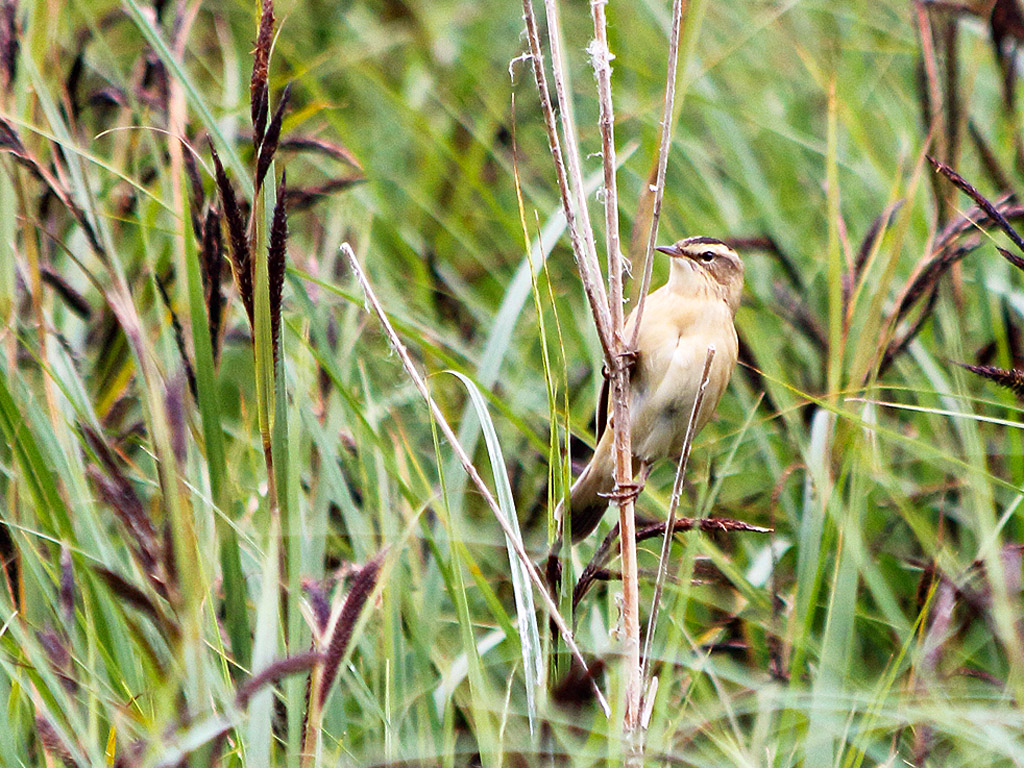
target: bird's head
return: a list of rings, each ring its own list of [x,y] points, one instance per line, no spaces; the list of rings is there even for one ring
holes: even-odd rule
[[[744,275],[744,265],[737,253],[722,241],[707,236],[696,236],[680,240],[670,246],[657,246],[657,250],[672,257],[672,274],[674,279],[684,279],[696,277],[707,284],[707,288],[727,302],[734,312],[739,307]]]

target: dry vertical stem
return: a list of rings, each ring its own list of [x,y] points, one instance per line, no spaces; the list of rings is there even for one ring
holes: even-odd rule
[[[532,65],[546,128],[550,150],[555,167],[557,181],[572,248],[579,270],[584,289],[594,317],[600,342],[607,359],[613,355],[611,335],[608,328],[610,321],[607,317],[607,303],[601,304],[599,289],[601,285],[600,272],[595,276],[590,269],[590,262],[585,256],[585,245],[580,233],[571,193],[552,103],[550,98],[539,34],[531,0],[523,0],[524,15]],[[585,207],[581,215],[586,216],[587,212]],[[556,72],[556,81],[560,75]]]
[[[611,71],[605,19],[606,0],[591,0],[595,39],[590,49],[598,85],[608,252],[609,296],[605,294],[584,194],[575,128],[565,85],[565,68],[561,50],[558,11],[555,0],[545,0],[553,76],[567,158],[563,160],[547,86],[531,0],[524,0],[524,16],[538,89],[575,256],[611,376],[613,409],[616,497],[613,501],[620,511],[625,613],[625,655],[628,668],[625,716],[626,739],[632,742],[630,763],[639,756],[638,744],[631,738],[640,730],[640,702],[639,631],[635,537],[632,496],[625,492],[632,483],[632,455],[629,430],[629,373],[626,366],[627,341],[624,337],[622,297],[622,258],[619,243],[613,115],[610,82]],[[660,152],[655,214],[659,213],[674,96],[682,0],[674,4],[674,20],[666,98],[666,116]],[[649,271],[656,229],[656,215],[648,245],[643,296],[649,288]],[[574,229],[574,216],[579,216],[579,233]]]
[[[624,720],[626,739],[634,755],[639,754],[639,744],[634,737],[639,733],[641,688],[639,621],[639,595],[633,496],[620,493],[634,481],[629,412],[629,370],[625,363],[623,300],[623,261],[620,249],[614,134],[614,116],[610,81],[612,56],[607,43],[606,0],[591,0],[595,37],[590,49],[596,79],[600,109],[599,124],[602,140],[602,154],[604,178],[604,199],[609,285],[609,297],[615,358],[607,362],[611,373],[613,412],[613,450],[615,458],[615,480],[617,495],[611,499],[619,514],[623,593],[624,655],[626,667],[626,696]]]
[[[601,277],[589,212],[586,202],[580,162],[580,154],[576,138],[576,130],[572,115],[572,109],[567,95],[565,67],[561,49],[559,16],[555,0],[545,0],[545,9],[548,21],[548,35],[551,54],[553,76],[559,108],[559,113],[565,145],[570,185],[582,231],[582,252],[575,254],[585,286],[588,281],[594,294],[591,304],[608,363],[612,365],[615,354],[615,343],[611,333],[611,320],[607,295]]]
[[[644,268],[636,312],[636,321],[629,344],[630,350],[636,347],[640,323],[649,291],[653,267],[653,257],[657,236],[664,190],[668,156],[671,141],[678,62],[678,55],[682,21],[683,0],[674,0],[672,28],[669,43],[668,65],[657,169],[651,226],[645,253]]]

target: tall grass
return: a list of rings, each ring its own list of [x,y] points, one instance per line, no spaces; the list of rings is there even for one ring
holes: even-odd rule
[[[278,2],[266,87],[268,124],[286,83],[292,90],[264,185],[256,183],[251,74],[261,9],[249,3],[0,2],[0,517],[5,586],[0,592],[0,759],[4,765],[612,764],[622,757],[623,682],[615,554],[594,569],[570,623],[613,713],[606,718],[577,669],[534,685],[521,574],[513,578],[506,539],[389,346],[338,248],[348,241],[441,410],[506,510],[515,508],[525,545],[538,562],[546,554],[552,462],[586,458],[602,357],[575,274],[525,50],[519,4]],[[685,492],[649,664],[658,681],[645,736],[648,763],[706,766],[1021,765],[1021,486],[1024,481],[1024,418],[1012,385],[1023,361],[1020,273],[996,248],[1017,253],[1007,236],[928,162],[926,153],[955,170],[1016,224],[1020,119],[1004,85],[1017,30],[1003,0],[993,23],[948,3],[774,4],[731,1],[687,8],[661,227],[664,240],[701,233],[735,240],[748,268],[738,325],[745,363],[692,454]],[[638,278],[651,214],[640,203],[656,171],[670,3],[608,5],[623,238]],[[564,3],[562,21],[586,183],[599,179],[598,107],[584,50],[594,31],[586,8]],[[227,264],[235,252],[209,146],[218,152],[252,248],[251,313]],[[668,510],[674,466],[657,466],[637,504],[640,517],[658,521]],[[651,602],[660,538],[639,538],[641,623]],[[267,258],[278,194],[288,210],[285,270]],[[772,532],[717,530],[708,517],[737,519]],[[582,544],[569,571],[582,574],[597,544]]]

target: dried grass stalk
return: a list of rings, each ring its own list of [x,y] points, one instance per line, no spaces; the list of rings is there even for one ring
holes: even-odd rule
[[[580,650],[573,638],[572,633],[551,597],[535,565],[502,512],[493,494],[484,482],[448,421],[430,394],[425,382],[413,363],[405,346],[387,317],[354,252],[348,243],[343,243],[341,249],[358,280],[371,309],[378,318],[391,345],[397,353],[404,367],[420,394],[427,403],[441,431],[455,452],[464,469],[479,492],[512,546],[516,556],[524,566],[547,614],[555,624],[559,632],[573,656],[586,668],[586,663]],[[609,716],[611,711],[605,698],[595,683],[595,695],[604,713]]]
[[[284,114],[289,100],[291,87],[290,83],[285,86],[276,109],[268,127],[259,151],[256,173],[256,182],[255,187],[258,191],[261,188],[267,172],[277,150]]]
[[[198,402],[198,392],[195,372],[188,353],[183,327],[177,314],[173,308],[164,280],[156,276],[155,281],[158,288],[158,292],[165,307],[169,313],[175,342],[187,379],[190,391],[194,399]]]
[[[308,651],[273,662],[248,680],[238,688],[236,695],[236,705],[243,709],[247,706],[252,697],[267,685],[276,683],[285,677],[311,670],[324,659],[323,654],[317,651]]]
[[[623,282],[624,261],[620,249],[614,120],[611,86],[612,58],[607,39],[606,0],[590,0],[595,36],[589,48],[597,85],[604,185],[605,228],[609,287],[608,303],[616,355],[607,359],[613,418],[613,451],[615,458],[615,490],[628,487],[633,481],[633,456],[629,415],[630,393],[630,372],[625,360],[627,342],[624,337]],[[631,759],[639,754],[640,712],[642,689],[640,658],[639,591],[633,497],[612,498],[612,506],[616,506],[623,535],[620,541],[623,576],[623,653],[626,665],[625,730]]]
[[[986,365],[982,366],[963,363],[956,364],[1011,391],[1019,397],[1024,397],[1024,369],[1012,369],[1008,370]]]
[[[250,84],[251,119],[254,131],[254,146],[258,149],[263,143],[269,100],[269,60],[273,39],[275,20],[272,0],[263,0],[257,38],[254,51],[254,58]]]
[[[973,186],[955,171],[947,165],[930,156],[926,157],[936,169],[959,189],[969,196],[999,228],[1003,230],[1020,251],[1024,254],[1024,240],[992,202],[987,199]],[[1018,263],[1004,253],[1017,268],[1024,268]]]
[[[219,338],[223,320],[224,297],[222,288],[223,242],[220,212],[211,207],[207,213],[203,229],[201,257],[201,271],[207,308],[209,329],[215,362],[219,359],[220,347]]]
[[[286,266],[287,226],[287,216],[286,212],[287,192],[286,175],[282,174],[281,182],[278,188],[275,207],[273,215],[268,250],[268,273],[273,355],[276,364],[278,357],[279,341],[281,322],[281,305]]]
[[[216,180],[221,199],[223,213],[229,233],[230,259],[236,286],[246,311],[250,323],[250,327],[254,327],[254,305],[252,260],[249,242],[246,232],[246,224],[232,185],[225,172],[217,152],[211,142],[210,147],[215,167]]]
[[[320,678],[317,693],[318,707],[322,710],[333,683],[336,677],[360,615],[375,587],[386,550],[378,553],[354,575],[349,589],[332,625],[328,628],[325,645],[323,673]]]

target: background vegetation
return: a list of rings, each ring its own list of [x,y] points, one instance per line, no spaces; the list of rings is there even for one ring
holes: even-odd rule
[[[0,484],[5,586],[0,592],[0,763],[26,765],[606,764],[621,755],[615,560],[580,603],[574,620],[579,641],[614,709],[606,719],[584,681],[551,679],[531,712],[506,541],[381,334],[338,246],[347,240],[488,483],[504,481],[531,554],[544,556],[568,424],[575,464],[587,456],[601,361],[562,225],[535,85],[523,54],[519,3],[281,1],[269,72],[270,113],[292,86],[267,184],[255,195],[250,80],[260,10],[252,2],[1,1],[0,17]],[[748,268],[744,304],[736,318],[746,361],[695,448],[682,515],[736,519],[774,530],[680,534],[652,655],[660,686],[652,699],[646,753],[649,763],[709,766],[1024,765],[1020,487],[1024,477],[1020,406],[1009,384],[1021,389],[1023,291],[994,222],[930,167],[925,152],[955,168],[1012,220],[1022,214],[1011,195],[1024,177],[1012,67],[1024,20],[1014,3],[693,2],[686,9],[680,87],[660,240],[702,233],[736,240]],[[640,201],[656,160],[670,4],[651,1],[609,5],[624,232],[647,225]],[[585,3],[564,3],[563,23],[585,167],[598,203],[597,106],[585,48],[593,32]],[[253,205],[254,282],[247,308],[215,243],[237,258],[224,182],[215,185],[209,142],[218,149],[243,219]],[[639,501],[642,516],[664,516],[672,471],[659,466]],[[483,392],[494,436],[486,441],[466,383],[441,371],[457,370]],[[278,196],[289,209],[286,274],[273,216]],[[651,577],[659,542],[641,544],[640,569]],[[517,203],[517,177],[531,243],[525,244]],[[577,574],[592,554],[594,541],[577,547]],[[277,354],[270,334],[281,306]]]

